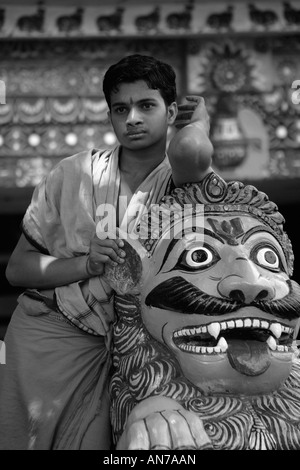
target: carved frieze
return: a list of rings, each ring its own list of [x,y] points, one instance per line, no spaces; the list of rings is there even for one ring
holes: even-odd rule
[[[108,66],[125,55],[135,53],[150,54],[169,62],[175,69],[177,76],[178,100],[182,100],[187,93],[203,95],[212,121],[213,142],[216,149],[215,166],[224,178],[255,179],[281,176],[290,177],[300,176],[299,154],[300,136],[300,105],[292,101],[292,83],[300,78],[299,60],[300,36],[298,31],[299,11],[291,2],[264,4],[240,2],[230,5],[188,0],[182,4],[167,2],[145,4],[107,5],[76,7],[45,6],[42,2],[23,8],[6,4],[0,8],[0,79],[5,86],[6,96],[0,103],[0,182],[5,185],[9,158],[14,169],[18,160],[24,158],[62,158],[90,146],[114,145],[116,141],[107,118],[107,108],[102,92],[102,77]],[[231,101],[231,106],[222,106]]]

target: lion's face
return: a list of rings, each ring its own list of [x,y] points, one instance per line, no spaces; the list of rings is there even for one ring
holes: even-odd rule
[[[237,182],[226,183],[213,172],[200,183],[192,183],[176,189],[143,216],[136,232],[125,244],[126,262],[116,267],[106,266],[105,277],[116,292],[113,359],[114,371],[110,389],[112,400],[112,422],[116,440],[121,436],[131,410],[146,398],[163,396],[173,399],[205,421],[208,431],[216,449],[269,449],[299,449],[299,365],[293,341],[298,335],[300,311],[300,286],[290,279],[293,269],[293,254],[291,244],[283,228],[284,220],[276,205],[254,187]]]
[[[251,215],[232,214],[205,215],[201,227],[189,227],[178,239],[162,237],[157,244],[150,260],[144,258],[142,278],[140,283],[143,323],[151,335],[170,349],[178,360],[184,374],[194,385],[207,392],[249,394],[263,393],[277,389],[290,373],[293,353],[291,345],[297,334],[300,303],[300,290],[297,284],[290,281],[284,254],[280,245],[270,229]]]

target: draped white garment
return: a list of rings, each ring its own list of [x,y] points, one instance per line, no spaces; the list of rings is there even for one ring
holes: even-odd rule
[[[28,239],[42,250],[57,258],[78,256],[88,253],[90,241],[94,235],[100,219],[96,216],[97,209],[102,204],[110,204],[117,209],[120,190],[120,173],[118,163],[120,146],[110,150],[92,150],[80,153],[62,160],[42,181],[35,189],[31,203],[27,210],[23,220],[23,230]],[[58,307],[67,318],[79,327],[91,334],[106,336],[109,348],[111,325],[114,318],[112,295],[110,287],[99,277],[94,277],[88,280],[76,282],[65,286],[57,287],[55,291]],[[133,194],[124,218],[128,232],[139,222],[142,212],[135,211],[137,207],[149,208],[151,204],[157,203],[167,191],[171,175],[171,169],[167,155],[165,159],[151,172]]]

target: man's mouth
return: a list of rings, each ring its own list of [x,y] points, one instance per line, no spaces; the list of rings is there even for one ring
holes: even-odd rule
[[[126,137],[133,137],[131,138],[138,137],[144,135],[145,135],[145,131],[141,130],[133,130],[135,131],[131,130],[133,131],[128,131],[126,135],[128,136]]]
[[[278,322],[271,322],[255,318],[240,318],[219,322],[214,322],[202,326],[186,327],[176,330],[173,335],[173,343],[180,349],[185,352],[200,354],[218,354],[227,352],[230,341],[238,340],[266,342],[270,350],[274,351],[287,352],[293,340],[294,329]]]

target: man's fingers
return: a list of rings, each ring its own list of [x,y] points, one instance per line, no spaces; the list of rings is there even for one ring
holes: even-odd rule
[[[121,250],[117,251],[117,252],[111,248],[107,248],[103,247],[102,246],[101,251],[93,252],[92,257],[92,263],[99,263],[103,262],[105,263],[109,261],[110,260],[118,263],[122,263],[126,260],[124,259],[125,255]]]
[[[194,109],[186,111],[178,111],[177,117],[176,119],[177,121],[181,119],[191,119],[192,115],[193,115]]]
[[[205,106],[205,102],[203,97],[191,95],[186,96],[187,103],[179,104],[178,109],[178,113],[175,122],[175,126],[179,129],[192,122],[199,121],[205,122],[210,120]]]
[[[186,104],[178,105],[178,112],[181,113],[183,111],[188,111],[193,112],[197,105],[193,103],[194,104]]]
[[[200,103],[202,100],[203,104],[205,101],[203,97],[194,95],[189,95],[185,97],[187,101],[194,101],[196,103]]]
[[[114,261],[109,257],[105,255],[104,255],[97,257],[97,261],[93,260],[94,261],[89,261],[89,264],[93,272],[102,272],[103,270],[103,265],[105,264],[109,264],[113,266],[117,266],[119,263],[116,261]]]
[[[93,251],[93,253],[103,253],[105,254],[114,256],[113,251],[121,257],[125,257],[126,255],[125,251],[121,249],[124,247],[124,242],[121,240],[116,240],[106,239],[100,240],[95,238],[92,243],[91,246],[91,251]]]
[[[118,246],[123,247],[124,245],[124,241],[121,239],[116,237],[116,233],[112,231],[113,232],[105,232],[97,231],[94,236],[93,239],[99,243],[105,242],[110,240],[116,243]]]
[[[184,112],[186,111],[191,113],[191,115],[200,105],[201,109],[205,109],[205,102],[203,98],[198,96],[188,96],[187,95],[186,100],[190,102],[186,103],[183,103],[178,105],[178,116],[179,116]]]
[[[180,129],[191,123],[191,121],[189,120],[184,120],[176,122],[175,123],[175,127],[179,128]]]
[[[114,250],[118,250],[120,245],[119,246],[118,240],[114,240],[109,238],[98,239],[100,238],[96,237],[93,239],[93,243],[100,247],[104,247],[113,248]]]

